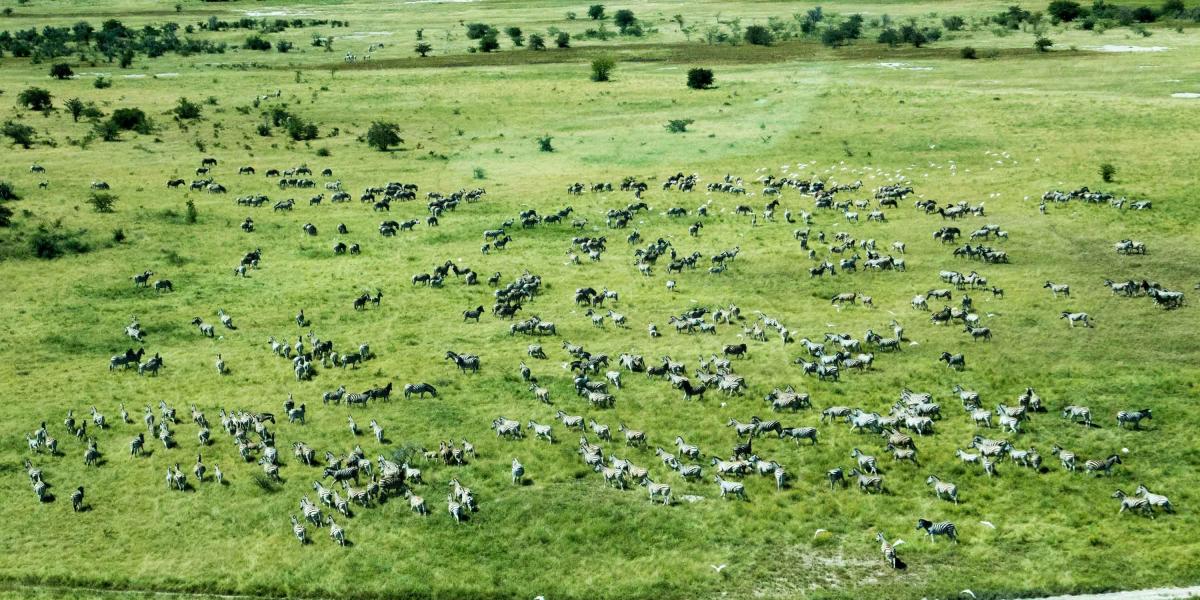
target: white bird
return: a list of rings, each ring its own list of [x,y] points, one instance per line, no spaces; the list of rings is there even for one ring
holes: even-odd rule
[[[715,572],[719,573],[724,569],[726,568],[727,564],[722,564],[720,565],[710,565],[711,568],[713,568]]]
[[[981,524],[986,526],[992,529],[996,529],[995,525],[988,521],[980,521]]]
[[[966,595],[971,597],[972,598],[976,598],[976,596],[970,589],[966,589],[962,591],[961,590],[960,595]]]

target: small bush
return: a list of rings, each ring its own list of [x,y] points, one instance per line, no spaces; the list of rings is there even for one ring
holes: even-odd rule
[[[570,47],[570,34],[567,32],[559,32],[555,39],[556,46],[561,49],[565,49]]]
[[[1118,169],[1111,163],[1102,163],[1099,168],[1099,172],[1104,182],[1111,183],[1114,179]]]
[[[74,122],[77,122],[82,115],[86,107],[85,103],[78,98],[71,98],[64,103],[64,105],[72,116]]]
[[[671,133],[682,133],[687,131],[687,127],[695,121],[691,119],[671,119],[665,126],[666,130]]]
[[[712,86],[714,82],[714,75],[712,69],[702,68],[693,68],[688,71],[687,76],[687,87],[694,89],[705,89]]]
[[[68,79],[74,76],[74,72],[68,63],[55,63],[50,70],[50,76],[60,80]]]
[[[760,25],[751,25],[744,30],[744,39],[748,44],[766,46],[771,44],[773,40],[773,36],[771,32],[767,27]]]
[[[433,49],[433,48],[429,43],[425,42],[420,42],[414,47],[414,51],[422,58],[426,57]]]
[[[178,98],[177,105],[171,110],[178,119],[184,120],[197,119],[201,117],[202,112],[202,108],[200,104],[191,101],[184,97]]]
[[[67,253],[83,254],[91,249],[87,243],[79,239],[83,232],[75,232],[63,231],[57,224],[52,228],[42,223],[29,239],[30,250],[34,256],[47,260],[57,258]]]
[[[0,131],[3,135],[10,138],[14,144],[18,144],[27,150],[34,143],[35,131],[32,127],[18,122],[6,121]]]
[[[611,57],[605,56],[594,58],[591,64],[591,80],[595,82],[605,82],[610,80],[612,72],[615,68],[615,62]]]
[[[286,129],[290,138],[296,141],[306,141],[316,139],[319,133],[316,124],[307,121],[297,116],[293,116],[286,122]]]
[[[620,30],[624,31],[634,25],[637,21],[637,20],[632,10],[626,9],[621,9],[614,13],[613,20],[614,23]]]
[[[101,213],[113,213],[117,198],[115,195],[104,192],[92,191],[86,201],[87,204],[91,205],[96,212]]]
[[[36,87],[32,87],[24,90],[18,94],[18,103],[23,106],[31,110],[40,111],[48,110],[52,108],[52,94],[47,90]]]
[[[242,47],[249,50],[268,51],[272,48],[272,44],[267,40],[260,36],[256,35],[247,37]]]
[[[1047,13],[1062,22],[1070,22],[1075,20],[1084,14],[1084,10],[1079,3],[1072,0],[1054,0],[1048,4]]]
[[[554,149],[552,145],[552,137],[547,135],[537,138],[537,140],[539,147],[539,151],[544,152],[554,152]]]
[[[512,42],[514,46],[519,47],[524,46],[524,34],[520,27],[513,26],[505,29],[505,32]]]
[[[482,180],[486,179],[486,174],[485,170],[481,167],[474,167],[472,173],[474,180]]]
[[[977,58],[976,50],[973,47],[967,46],[960,49],[960,57],[969,60],[973,60]]]
[[[497,35],[495,31],[491,31],[484,35],[479,41],[478,49],[482,52],[488,53],[499,49],[499,44]]]
[[[546,45],[544,37],[537,33],[529,35],[529,49],[535,51],[546,50]]]
[[[371,125],[367,134],[367,142],[369,146],[380,151],[387,151],[389,147],[403,143],[403,139],[398,135],[399,127],[396,123],[375,121]]]
[[[195,224],[198,219],[198,212],[194,202],[192,199],[188,199],[186,203],[185,221],[189,224]]]
[[[962,16],[954,15],[942,18],[943,27],[950,31],[960,31],[965,28],[966,23]]]
[[[106,89],[112,87],[112,82],[107,78],[101,76],[96,78],[93,82],[93,86],[97,89]]]
[[[1045,37],[1038,37],[1034,43],[1034,47],[1040,52],[1048,52],[1053,45],[1053,41]]]
[[[317,149],[316,154],[319,157],[327,157],[331,156],[331,151],[326,147],[322,147]]]
[[[122,228],[118,228],[113,230],[112,235],[112,239],[114,243],[120,243],[124,242],[128,238]]]
[[[127,107],[114,110],[109,120],[119,128],[123,130],[130,130],[144,134],[149,133],[151,129],[151,125],[144,111],[135,107]]]
[[[19,195],[14,190],[11,184],[5,181],[0,181],[0,201],[4,201],[19,200]]]
[[[466,37],[470,40],[479,40],[489,33],[494,33],[496,30],[489,25],[482,23],[471,23],[466,25],[467,29]]]
[[[13,211],[5,205],[0,204],[0,227],[9,227],[12,222]]]
[[[288,53],[294,46],[293,42],[282,40],[278,40],[275,44],[276,50],[281,53]]]
[[[600,4],[595,4],[590,6],[587,12],[588,16],[593,20],[602,20],[605,16],[605,7]]]

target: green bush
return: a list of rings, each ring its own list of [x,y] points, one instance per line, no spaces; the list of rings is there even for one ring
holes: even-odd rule
[[[144,111],[138,108],[131,107],[129,108],[121,108],[114,110],[109,120],[122,130],[130,130],[145,134],[150,132],[151,125]]]
[[[32,127],[18,122],[10,121],[6,121],[0,131],[5,136],[10,138],[14,144],[18,144],[27,150],[34,143],[35,131]]]
[[[487,53],[500,49],[496,31],[490,31],[480,38],[478,47],[479,51]]]
[[[538,145],[541,152],[554,152],[554,149],[552,145],[552,137],[548,135],[537,138]]]
[[[97,89],[105,89],[110,88],[112,84],[111,80],[101,76],[96,78],[93,82],[93,86]]]
[[[187,199],[186,206],[185,221],[189,224],[195,224],[198,220],[198,213],[194,201],[191,199]]]
[[[1084,11],[1082,7],[1079,3],[1072,0],[1053,0],[1049,5],[1047,9],[1047,13],[1062,22],[1071,22],[1084,15]]]
[[[634,26],[638,22],[632,10],[626,9],[620,9],[614,14],[613,19],[614,24],[623,32]]]
[[[201,117],[202,113],[202,108],[200,104],[190,101],[185,96],[178,99],[177,104],[172,110],[176,117],[182,120],[197,119]]]
[[[419,54],[420,57],[425,57],[434,49],[429,43],[425,42],[420,42],[414,47],[414,51]]]
[[[743,38],[746,42],[753,45],[769,46],[773,40],[773,35],[767,27],[760,25],[751,25],[745,29]]]
[[[588,16],[594,20],[599,20],[605,18],[605,7],[600,4],[595,4],[590,6],[587,12]]]
[[[495,32],[494,28],[487,24],[481,23],[471,23],[466,25],[467,29],[467,38],[471,40],[477,40],[481,39],[490,32]]]
[[[973,60],[977,58],[976,50],[973,47],[967,46],[960,49],[960,57],[964,59]]]
[[[89,244],[79,239],[83,232],[74,232],[62,231],[60,226],[56,224],[52,229],[41,223],[29,240],[30,250],[34,256],[47,260],[57,258],[67,253],[83,254],[90,250]]]
[[[966,23],[964,17],[953,15],[942,18],[943,27],[950,31],[959,31],[965,28]]]
[[[524,35],[520,27],[513,26],[505,29],[505,33],[516,47],[520,47],[524,45]]]
[[[705,89],[712,86],[714,82],[714,75],[712,70],[705,68],[694,68],[688,70],[687,77],[687,87],[694,89]]]
[[[32,87],[24,90],[18,94],[18,103],[23,106],[31,110],[42,111],[52,109],[52,96],[50,92],[42,88]]]
[[[672,119],[664,126],[669,133],[681,133],[686,132],[688,126],[695,122],[691,119]]]
[[[13,211],[5,205],[0,204],[0,227],[9,227],[12,222]]]
[[[570,34],[564,31],[558,33],[555,39],[556,46],[561,49],[570,48]]]
[[[258,35],[253,35],[248,37],[247,37],[242,47],[249,50],[268,51],[272,48],[271,42]]]
[[[19,196],[15,192],[11,184],[5,181],[0,181],[0,201],[18,200]]]
[[[1034,43],[1034,47],[1040,52],[1048,52],[1053,45],[1053,41],[1047,38],[1043,37],[1038,37]]]
[[[1102,163],[1099,168],[1099,172],[1104,182],[1111,183],[1114,179],[1117,169],[1112,163]]]
[[[50,76],[60,80],[68,79],[74,76],[74,72],[68,63],[55,63],[50,70]]]
[[[97,213],[113,213],[117,196],[104,192],[92,191],[85,202],[91,206]]]
[[[386,151],[392,146],[403,143],[403,139],[398,135],[399,127],[396,123],[376,121],[372,123],[368,131],[366,139],[369,146],[380,151]]]
[[[290,51],[294,46],[292,42],[283,40],[278,40],[275,44],[276,50],[281,53],[286,53]]]
[[[546,49],[545,39],[539,34],[534,33],[529,36],[529,49],[537,51]]]
[[[591,64],[591,80],[595,82],[604,82],[610,80],[612,72],[615,68],[615,62],[611,57],[605,56],[594,58]]]

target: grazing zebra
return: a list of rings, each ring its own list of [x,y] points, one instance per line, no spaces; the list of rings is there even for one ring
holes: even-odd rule
[[[858,469],[852,469],[849,474],[857,477],[857,481],[861,491],[869,493],[869,490],[874,489],[876,492],[883,493],[883,482],[882,477],[875,475],[868,475],[859,471]]]
[[[326,521],[330,528],[329,534],[331,539],[337,542],[339,545],[344,547],[347,543],[345,535],[344,529],[336,523],[331,515],[326,517]]]
[[[1086,461],[1084,465],[1085,472],[1092,473],[1098,473],[1102,472],[1106,476],[1111,474],[1112,468],[1117,464],[1122,464],[1122,460],[1118,455],[1114,454],[1103,460],[1095,459]]]
[[[1134,492],[1149,502],[1152,506],[1156,506],[1162,508],[1168,512],[1174,512],[1173,506],[1167,497],[1162,495],[1151,493],[1144,485],[1140,484]]]
[[[1143,419],[1152,419],[1151,409],[1147,408],[1136,411],[1119,411],[1116,416],[1118,428],[1124,428],[1127,424],[1132,423],[1135,429],[1140,429],[1140,421]]]
[[[70,494],[70,498],[74,512],[81,512],[84,507],[84,486],[80,486]]]
[[[511,469],[512,483],[515,485],[521,482],[525,473],[524,466],[515,457],[511,464]]]
[[[946,521],[934,523],[925,519],[918,519],[916,529],[925,531],[927,536],[933,541],[937,535],[945,535],[956,544],[958,543],[957,529],[952,522]]]
[[[718,475],[713,478],[718,485],[720,490],[720,497],[725,498],[731,496],[736,496],[743,500],[748,500],[745,491],[744,484],[737,482],[728,482],[724,480]]]
[[[835,468],[828,471],[826,475],[830,483],[831,490],[835,489],[835,484],[840,482],[844,487],[846,483],[843,469],[839,468]]]
[[[947,499],[953,500],[956,505],[958,504],[958,493],[957,486],[953,483],[941,481],[936,475],[930,475],[926,481],[927,485],[932,485],[936,495],[940,499],[945,495]]]
[[[1056,444],[1052,446],[1052,454],[1058,457],[1063,467],[1073,473],[1076,469],[1076,454],[1065,450]]]
[[[661,497],[664,505],[669,505],[671,497],[671,487],[667,484],[654,483],[649,477],[644,477],[641,483],[647,487],[649,499],[653,503],[656,496]]]
[[[422,382],[423,383],[411,384],[406,384],[404,388],[404,393],[405,399],[409,399],[412,394],[417,394],[419,398],[424,398],[424,395],[427,393],[436,398],[438,395],[436,388],[430,384]]]
[[[787,428],[779,430],[779,436],[781,439],[785,437],[792,437],[798,445],[801,439],[810,439],[813,446],[817,444],[818,432],[816,428],[810,427],[797,427],[795,428]]]
[[[298,519],[295,515],[291,515],[290,519],[292,524],[292,530],[294,535],[301,545],[305,545],[307,542],[307,536],[305,527]]]
[[[1118,489],[1110,497],[1122,500],[1118,514],[1122,513],[1128,510],[1132,511],[1136,510],[1153,519],[1153,509],[1149,501],[1145,497],[1137,496],[1128,496],[1122,490]]]

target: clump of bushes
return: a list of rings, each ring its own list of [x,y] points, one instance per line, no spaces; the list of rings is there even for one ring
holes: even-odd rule
[[[705,89],[711,87],[714,82],[714,75],[712,70],[705,68],[693,68],[688,71],[687,76],[687,87],[694,89]]]
[[[671,133],[681,133],[686,132],[688,126],[695,122],[691,119],[671,119],[665,126],[666,130]]]

